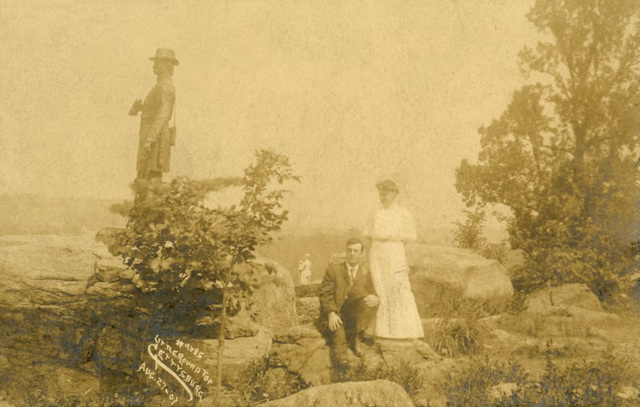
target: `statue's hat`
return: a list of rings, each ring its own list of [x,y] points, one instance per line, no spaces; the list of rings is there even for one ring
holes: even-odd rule
[[[158,48],[154,57],[151,57],[148,59],[153,60],[161,59],[166,60],[171,60],[174,64],[175,65],[179,65],[179,61],[175,58],[175,54],[173,50],[168,49],[164,48]]]

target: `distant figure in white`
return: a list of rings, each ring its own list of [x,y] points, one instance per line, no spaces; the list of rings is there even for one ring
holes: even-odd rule
[[[372,334],[381,338],[406,339],[425,337],[408,276],[409,268],[406,260],[405,249],[405,242],[416,240],[416,228],[412,217],[408,211],[398,206],[395,202],[399,189],[393,181],[387,179],[376,184],[383,207],[375,212],[365,229],[364,235],[369,239],[369,267],[374,287],[380,299],[380,303],[376,316]]]
[[[312,257],[308,252],[305,256],[305,259],[300,261],[298,267],[300,274],[300,280],[301,284],[309,284],[311,277],[311,271],[312,263],[310,259]]]

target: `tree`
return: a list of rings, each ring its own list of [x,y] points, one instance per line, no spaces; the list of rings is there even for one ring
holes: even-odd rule
[[[465,222],[456,221],[457,230],[454,233],[454,240],[460,247],[479,252],[486,241],[482,234],[482,230],[485,222],[485,215],[484,208],[476,207],[473,211],[465,210]]]
[[[483,205],[478,205],[473,211],[467,210],[464,211],[465,217],[465,222],[456,221],[457,230],[454,231],[453,237],[458,246],[462,248],[469,249],[476,252],[485,258],[498,260],[502,265],[506,262],[508,255],[508,246],[504,241],[499,243],[489,242],[487,238],[483,235],[483,230],[486,219],[485,209]]]
[[[548,40],[539,43],[535,49],[525,48],[518,56],[522,70],[529,79],[539,79],[515,91],[511,102],[501,117],[479,130],[481,137],[481,151],[475,164],[463,160],[456,172],[456,187],[468,207],[503,204],[512,211],[507,220],[511,248],[523,250],[526,260],[525,272],[519,280],[531,289],[546,283],[586,282],[602,297],[606,297],[615,287],[618,276],[629,271],[633,265],[634,251],[631,244],[637,237],[639,222],[639,110],[640,3],[634,0],[538,0],[527,17]]]
[[[133,205],[120,206],[114,209],[129,217],[126,229],[117,235],[116,243],[110,247],[112,253],[121,257],[136,273],[134,280],[139,289],[138,298],[149,314],[144,340],[152,323],[163,326],[176,326],[180,329],[192,327],[199,316],[209,311],[219,321],[217,387],[221,389],[222,365],[228,312],[238,308],[238,300],[258,285],[255,270],[250,263],[257,245],[267,243],[287,218],[287,211],[282,208],[281,201],[286,191],[282,186],[286,181],[299,179],[292,172],[288,157],[263,150],[256,153],[256,162],[247,168],[243,178],[225,178],[203,181],[178,178],[166,183],[141,181],[134,185],[138,198]],[[237,185],[243,188],[244,195],[241,201],[227,209],[211,208],[204,203],[207,193]]]

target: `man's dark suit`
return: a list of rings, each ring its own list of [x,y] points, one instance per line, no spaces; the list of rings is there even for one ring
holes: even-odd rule
[[[352,283],[346,261],[338,264],[331,264],[326,271],[320,290],[320,298],[322,317],[326,320],[331,312],[335,312],[341,319],[343,323],[336,331],[329,331],[335,358],[341,359],[346,357],[346,334],[355,335],[362,334],[374,315],[377,307],[371,307],[365,304],[364,297],[370,294],[376,295],[369,271],[364,264],[359,264],[355,279]]]

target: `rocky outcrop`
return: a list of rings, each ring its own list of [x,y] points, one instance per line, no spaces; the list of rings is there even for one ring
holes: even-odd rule
[[[280,332],[275,335],[270,364],[281,367],[286,367],[288,371],[301,377],[308,385],[318,385],[331,383],[332,365],[329,354],[329,349],[326,345],[326,341],[315,327],[310,324],[294,327]]]
[[[243,337],[225,341],[223,356],[224,383],[236,387],[243,379],[242,375],[245,369],[252,363],[260,360],[268,355],[270,351],[272,342],[272,333],[265,328],[261,328],[256,336],[248,337]],[[218,340],[210,339],[204,340],[192,339],[188,339],[189,343],[201,351],[204,355],[200,363],[201,367],[210,372],[215,372],[217,368]]]
[[[103,390],[114,391],[125,386],[125,382],[130,381],[135,374],[136,370],[144,344],[142,340],[145,334],[148,317],[147,312],[135,306],[135,296],[137,289],[133,283],[134,271],[127,267],[118,259],[108,255],[96,260],[94,267],[94,274],[88,281],[85,295],[87,299],[87,309],[91,314],[94,332],[94,346],[92,358],[96,364],[96,369],[101,378]]]
[[[452,361],[441,357],[425,342],[418,340],[392,340],[378,339],[372,346],[363,346],[364,356],[360,359],[349,351],[347,355],[351,367],[356,368],[362,364],[369,369],[399,369],[404,371],[409,368],[414,368],[416,373],[422,377],[424,382],[423,388],[416,398],[424,401],[423,405],[441,405],[444,399],[441,387],[453,367]],[[286,368],[288,372],[297,375],[307,384],[313,386],[319,386],[329,384],[336,380],[337,373],[332,364],[330,353],[330,349],[325,340],[313,325],[308,324],[277,333],[274,337],[274,342],[270,359],[270,365]]]
[[[45,396],[59,396],[62,388],[66,394],[72,390],[69,380],[88,385],[79,386],[90,398],[90,391],[106,392],[125,388],[137,379],[136,371],[147,344],[143,338],[152,338],[155,333],[167,338],[176,335],[175,330],[149,323],[148,311],[137,304],[135,273],[109,254],[103,244],[95,241],[93,236],[66,237],[56,236],[0,237],[0,325],[0,360],[3,372],[0,376],[0,387],[40,389]],[[285,329],[298,325],[293,281],[288,270],[268,259],[260,258],[253,261],[260,285],[250,297],[246,312],[231,317],[224,356],[226,383],[236,383],[243,370],[252,362],[265,358],[271,348],[271,330]],[[203,367],[215,372],[217,340],[194,339],[185,334],[185,340],[207,352],[207,357]],[[38,365],[37,372],[46,372],[47,379],[43,380],[30,368],[23,367]]]
[[[7,361],[7,367],[2,369],[0,380],[10,378],[8,390],[21,388],[25,385],[33,391],[39,388],[44,392],[53,391],[59,392],[65,382],[64,378],[76,375],[79,382],[91,382],[86,391],[98,391],[92,366],[89,362],[93,351],[93,327],[90,315],[86,308],[85,290],[88,278],[92,275],[94,262],[104,251],[99,244],[87,244],[87,237],[45,236],[5,236],[0,239],[0,327],[0,353]],[[52,384],[52,380],[38,380],[30,366],[39,365],[38,372],[47,372],[49,377],[60,377],[60,383]],[[78,367],[77,369],[67,368],[62,365]]]
[[[265,407],[288,407],[311,406],[324,407],[347,406],[359,407],[372,406],[393,406],[400,407],[405,406],[409,407],[414,405],[407,393],[398,384],[385,380],[374,380],[376,381],[339,383],[313,387],[285,398],[261,404]]]

